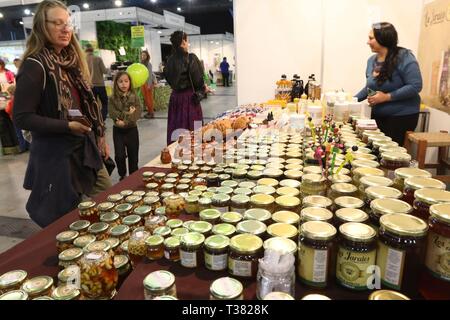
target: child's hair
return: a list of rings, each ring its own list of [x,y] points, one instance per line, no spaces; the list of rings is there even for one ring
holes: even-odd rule
[[[14,95],[16,90],[16,86],[15,85],[11,85],[6,89],[8,90],[6,90],[8,94],[13,95]]]
[[[129,78],[130,84],[129,92],[130,92],[135,95],[135,91],[132,84],[132,80],[130,75],[125,71],[119,71],[116,75],[114,79],[113,93],[116,98],[120,97],[120,93],[122,92],[119,87],[118,84],[119,79],[124,75],[125,75]]]

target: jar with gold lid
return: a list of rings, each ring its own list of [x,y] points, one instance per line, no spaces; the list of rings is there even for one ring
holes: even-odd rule
[[[437,189],[430,189],[429,188],[425,189],[417,190],[414,194],[415,200],[413,205],[414,209],[413,215],[422,219],[425,221],[428,221],[430,215],[429,210],[430,206],[436,204],[446,203],[450,203],[450,191],[448,191]]]
[[[102,214],[100,217],[100,222],[103,222],[108,224],[110,229],[120,224],[121,224],[121,220],[120,215],[116,212],[109,212]]]
[[[219,222],[222,212],[216,209],[208,209],[201,211],[199,214],[200,220],[209,222],[210,223],[213,225],[217,224]]]
[[[0,276],[0,295],[4,294],[7,292],[20,289],[22,285],[26,280],[28,275],[26,271],[22,270],[16,270],[8,272]]]
[[[240,194],[236,194],[238,195],[234,195],[231,199],[230,210],[234,212],[237,212],[243,214],[249,207],[250,201],[250,197],[246,195]],[[249,190],[251,194],[251,189],[240,189],[243,190]],[[237,188],[235,191],[238,190]]]
[[[144,290],[144,294],[145,300],[153,300],[156,298],[163,296],[170,296],[177,299],[177,291],[175,281],[175,277],[172,273],[168,271],[163,270],[153,272],[146,276],[143,282]]]
[[[164,257],[168,260],[174,262],[178,262],[180,259],[180,255],[179,250],[181,242],[180,241],[181,237],[177,237],[171,236],[173,237],[166,238],[164,241]]]
[[[144,184],[150,183],[151,182],[153,178],[154,172],[150,171],[144,171],[142,175]]]
[[[160,190],[159,186],[160,186],[159,184],[155,182],[152,182],[145,185],[147,192],[153,191],[155,192],[159,192]]]
[[[195,221],[190,224],[189,223],[188,230],[189,228],[190,232],[194,232],[202,234],[206,237],[209,236],[212,230],[213,226],[212,224],[206,221]]]
[[[58,266],[62,269],[69,267],[71,265],[77,265],[83,255],[83,249],[79,248],[74,247],[74,248],[67,249],[61,252],[58,256]]]
[[[269,212],[273,212],[274,210],[275,199],[273,196],[266,194],[259,193],[254,195],[250,197],[250,207],[253,208],[258,208],[268,210]]]
[[[87,235],[79,236],[76,240],[75,238],[74,243],[75,247],[83,249],[88,245],[96,241],[96,237],[95,236],[90,234],[85,234]]]
[[[229,180],[224,180],[226,181],[222,181],[220,185],[222,187],[229,187],[233,189],[238,187],[239,183],[237,181]]]
[[[300,210],[300,206],[301,202],[299,198],[293,196],[289,196],[285,195],[287,196],[280,196],[275,200],[277,208],[277,211],[286,211],[299,212]]]
[[[219,175],[214,173],[210,174],[209,173],[206,177],[207,185],[209,187],[218,187],[220,186],[220,182]]]
[[[84,253],[100,251],[105,252],[110,252],[111,248],[111,245],[106,241],[96,241],[86,245],[83,249]]]
[[[57,248],[57,252],[59,253],[63,252],[63,251],[74,247],[73,241],[79,236],[79,233],[76,231],[69,230],[71,231],[65,231],[60,233],[56,236],[56,240],[57,244],[56,243]]]
[[[274,301],[281,300],[295,300],[294,297],[287,293],[283,292],[271,292],[264,296],[262,300],[269,300]]]
[[[387,177],[394,179],[395,177],[395,170],[402,168],[406,168],[410,167],[411,155],[404,153],[389,152],[381,153],[381,162],[380,160],[381,167],[385,172]]]
[[[28,294],[23,290],[12,290],[0,295],[0,301],[8,301],[12,300],[19,301],[25,301],[29,299]],[[35,300],[41,298],[39,297],[34,299],[32,300]],[[51,300],[51,298],[50,298],[46,300]]]
[[[238,234],[251,234],[261,237],[259,238],[264,238],[266,233],[267,227],[264,223],[256,220],[245,220],[241,222],[239,222],[236,226],[236,230]]]
[[[285,196],[298,197],[300,194],[300,192],[298,188],[290,187],[281,187],[276,190],[278,196]],[[282,180],[285,181],[287,180]],[[291,180],[294,181],[296,180]]]
[[[223,271],[227,269],[229,245],[230,241],[228,237],[221,235],[214,235],[207,238],[204,243],[204,256],[205,266],[208,270],[215,271]]]
[[[368,223],[369,217],[367,213],[359,209],[351,208],[341,208],[343,209],[339,209],[335,212],[334,223],[335,227],[338,229],[343,224],[352,222],[353,223]]]
[[[79,236],[82,236],[87,234],[87,231],[91,223],[89,221],[85,220],[79,220],[70,224],[69,229],[73,231],[75,231],[79,233]]]
[[[235,235],[236,231],[236,227],[234,225],[226,223],[221,223],[223,224],[218,224],[214,226],[212,230],[212,234],[217,235],[221,235],[229,237],[229,238]]]
[[[263,185],[259,185],[253,188],[253,194],[263,194],[272,196],[276,196],[276,189],[273,187]]]
[[[270,174],[278,170],[283,170],[285,169],[285,165],[283,163],[275,162],[270,162],[272,163],[268,163],[265,167],[265,170],[263,172],[266,170],[269,170],[269,174]]]
[[[57,277],[59,286],[70,284],[72,284],[73,285],[75,281],[79,278],[80,274],[80,267],[77,265],[71,265],[58,273]]]
[[[234,192],[233,188],[225,186],[220,186],[222,187],[217,187],[216,189],[216,193],[221,194],[225,194],[231,196],[233,195],[233,190]]]
[[[88,233],[94,235],[98,241],[104,240],[104,239],[108,238],[109,234],[108,236],[109,225],[106,223],[102,222],[98,222],[93,224],[88,228]]]
[[[275,212],[272,216],[272,219],[274,223],[284,223],[292,225],[296,227],[298,227],[300,222],[300,218],[299,214],[296,213],[291,211],[277,211],[279,212]]]
[[[114,203],[116,205],[120,204],[124,202],[125,197],[120,194],[112,194],[107,197],[107,201],[110,202]]]
[[[303,170],[304,174],[315,174],[322,175],[322,168],[319,166],[305,166]]]
[[[369,215],[370,225],[377,230],[380,226],[379,221],[382,216],[388,214],[408,214],[412,212],[413,208],[407,203],[401,200],[395,199],[386,198],[382,199],[377,199],[373,200],[370,204],[370,208]]]
[[[263,173],[262,171],[252,170],[247,172],[247,178],[251,181],[256,181],[262,178],[263,178]]]
[[[428,229],[428,225],[422,220],[416,217],[406,214],[386,214],[380,218],[380,224],[377,257],[377,264],[380,268],[381,283],[383,287],[400,291],[408,295],[417,295],[420,274],[423,269],[426,246],[426,237]]]
[[[131,232],[130,226],[126,225],[119,225],[112,228],[111,228],[109,232],[111,237],[119,239],[120,242],[123,242],[129,239],[131,235],[132,230]]]
[[[282,188],[293,188],[299,190],[299,189],[301,185],[300,181],[291,179],[284,179],[286,180],[282,180],[279,185]]]
[[[133,205],[132,205],[128,203],[124,203],[122,204],[116,205],[115,209],[114,207],[115,212],[117,212],[122,218],[126,216],[130,215],[133,209]]]
[[[353,197],[357,196],[357,191],[358,191],[357,187],[352,184],[346,183],[339,183],[331,185],[330,190],[328,196],[333,201],[337,198],[345,196],[349,197]]]
[[[446,184],[436,179],[420,177],[413,177],[405,180],[404,183],[403,197],[402,200],[412,205],[413,205],[415,199],[414,195],[415,191],[426,188],[430,189],[434,189],[445,190],[446,188]]]
[[[343,196],[344,197],[339,197],[334,200],[335,204],[334,207],[334,211],[344,208],[358,209],[362,209],[365,205],[364,201],[359,198]]]
[[[78,205],[79,215],[80,219],[85,220],[87,220],[92,223],[99,222],[99,215],[98,210],[96,207],[96,202],[90,201],[85,201],[87,202],[83,202]]]
[[[210,300],[244,300],[243,291],[243,285],[238,280],[228,277],[224,277],[218,279],[213,282],[210,288]]]
[[[428,221],[429,229],[425,262],[426,270],[421,283],[421,292],[425,292],[424,294],[432,299],[446,300],[450,300],[450,271],[447,258],[449,254],[450,242],[450,203],[444,204],[435,204],[430,207],[430,217]]]
[[[190,233],[186,234],[181,238],[180,251],[180,257],[181,265],[188,268],[196,268],[200,265],[203,260],[204,262],[203,255],[203,248],[205,237],[203,234],[195,232]]]
[[[42,296],[51,296],[51,294],[54,289],[54,281],[51,277],[47,276],[39,276],[25,281],[21,288],[28,296],[29,300]]]
[[[182,196],[173,194],[164,199],[164,204],[166,208],[166,215],[168,219],[172,219],[177,218],[185,211],[186,203],[185,199]]]
[[[411,300],[407,296],[399,292],[388,290],[379,290],[375,291],[370,295],[368,300],[376,300],[393,301],[398,300],[402,301]]]
[[[129,226],[131,231],[132,232],[138,228],[144,225],[144,221],[142,219],[139,215],[134,215],[134,214],[123,218],[122,220],[122,224],[125,225]]]
[[[356,186],[359,187],[360,181],[361,178],[367,176],[375,176],[384,177],[385,175],[384,171],[380,169],[376,168],[368,168],[362,167],[353,170],[353,181]]]
[[[335,269],[334,265],[335,245],[334,241],[337,231],[334,226],[326,222],[318,221],[308,221],[301,225],[300,230],[298,255],[297,272],[300,281],[307,286],[323,288],[327,286],[329,282],[333,277]]]
[[[269,178],[263,178],[257,181],[257,183],[258,186],[266,186],[270,187],[275,188],[279,185],[279,181],[275,179]]]
[[[421,169],[415,168],[409,167],[411,168],[402,168],[395,170],[394,175],[395,176],[394,183],[394,187],[401,191],[405,190],[404,189],[404,181],[409,178],[416,177],[428,178],[432,178],[432,174],[428,171]]]
[[[196,215],[199,213],[199,205],[198,200],[199,202],[199,197],[197,196],[189,196],[185,198],[186,204],[185,211],[187,214]]]
[[[145,241],[145,243],[147,247],[147,251],[146,255],[147,259],[151,261],[158,260],[162,259],[164,256],[164,239],[162,236],[158,235],[153,235],[148,237]]]
[[[303,179],[302,178],[304,174],[302,171],[298,170],[286,170],[284,173],[284,175],[286,179],[295,180],[299,181]]]
[[[230,249],[228,261],[228,272],[233,276],[245,278],[256,278],[258,267],[258,259],[263,257],[263,241],[257,236],[250,234],[240,234],[230,239]]]
[[[233,180],[237,181],[238,182],[245,181],[247,176],[247,170],[241,169],[234,169],[232,172],[232,176]]]
[[[364,199],[367,208],[367,212],[370,212],[370,205],[373,200],[378,199],[384,199],[388,198],[393,199],[401,199],[402,197],[402,193],[397,189],[390,187],[370,187],[366,189]]]
[[[333,174],[335,175],[329,176],[328,181],[329,179],[329,183],[333,184],[342,183],[352,183],[352,179],[350,176],[341,174],[337,175],[338,174]]]
[[[268,239],[263,243],[264,250],[272,250],[277,252],[282,255],[286,254],[291,253],[294,257],[297,256],[297,251],[298,247],[297,245],[297,241],[294,241],[287,238],[279,237],[273,237]]]
[[[302,209],[303,208],[312,207],[316,207],[325,208],[331,210],[333,204],[332,200],[326,197],[322,196],[308,196],[303,199]]]
[[[109,238],[103,241],[107,242],[110,246],[110,249],[114,254],[119,253],[120,253],[120,245],[121,243],[119,239],[115,238]]]
[[[318,207],[310,207],[302,209],[300,216],[301,221],[299,222],[302,224],[309,221],[320,221],[330,223],[332,223],[333,215],[333,213],[327,209]]]
[[[267,233],[269,237],[279,237],[289,239],[295,241],[297,240],[298,236],[298,228],[293,225],[285,223],[275,223],[267,227]]]
[[[231,198],[229,195],[225,194],[221,194],[219,193],[220,194],[215,194],[212,198],[212,208],[217,210],[221,213],[224,213],[229,211],[230,209],[230,202]]]
[[[128,276],[131,272],[131,265],[129,259],[126,255],[115,255],[114,258],[114,265],[118,273],[118,282],[117,287],[120,288],[123,283]]]
[[[173,195],[176,195],[172,192],[163,192],[165,193],[161,193],[161,198],[164,203],[164,201],[165,199]],[[181,194],[180,196],[183,198],[183,197]]]
[[[368,290],[368,279],[371,275],[368,271],[370,267],[374,266],[376,262],[376,252],[377,246],[376,239],[377,233],[373,228],[365,224],[354,222],[343,223],[339,228],[340,238],[337,252],[336,271],[336,279],[339,284],[346,288],[357,291],[364,291]]]
[[[314,174],[307,174],[302,176],[302,184],[300,188],[301,193],[303,198],[309,196],[313,195],[317,195],[326,196],[326,188],[327,190],[326,180],[322,175]]]
[[[144,222],[147,217],[152,213],[152,207],[147,205],[142,205],[144,206],[140,206],[135,209],[134,209],[133,213],[134,215],[138,215],[142,220]]]

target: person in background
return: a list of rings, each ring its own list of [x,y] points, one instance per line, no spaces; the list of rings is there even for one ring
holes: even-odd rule
[[[10,100],[7,103],[7,105],[5,109],[6,112],[9,116],[12,121],[13,112],[14,96],[16,88],[16,85],[12,85],[8,87],[7,91],[10,96]],[[13,126],[15,127],[16,135],[18,139],[20,151],[20,153],[23,153],[29,150],[29,144],[30,143],[25,140],[21,129],[18,129],[17,126]]]
[[[114,123],[113,131],[113,135],[115,154],[115,159],[119,175],[122,181],[125,177],[127,172],[126,163],[126,158],[128,155],[128,170],[130,175],[134,172],[138,170],[139,152],[139,136],[137,122],[141,115],[142,109],[140,101],[135,92],[131,84],[131,79],[128,73],[122,71],[118,72],[114,80],[113,94],[110,98],[109,105],[109,114]]]
[[[226,57],[224,57],[223,60],[220,65],[220,69],[222,74],[223,81],[223,85],[226,87],[229,87],[229,76],[230,76],[229,72],[229,68],[230,66],[228,62]]]
[[[398,35],[394,26],[386,22],[374,24],[369,34],[368,44],[375,55],[369,58],[366,71],[367,84],[356,96],[359,102],[367,99],[372,109],[371,114],[372,119],[375,119],[380,130],[400,145],[404,144],[406,131],[414,131],[417,125],[419,116],[421,99],[419,95],[422,89],[422,78],[418,62],[411,51],[398,46]]]
[[[108,114],[108,98],[103,76],[105,74],[107,74],[107,70],[101,57],[95,56],[94,54],[94,50],[91,44],[88,44],[85,49],[86,55],[87,64],[91,75],[92,89],[95,99],[100,99],[102,107],[102,113],[103,119],[105,122]]]
[[[15,66],[17,71],[16,70],[16,75],[19,71],[20,67],[22,63],[22,60],[18,58],[15,58],[13,61],[13,62]]]
[[[144,102],[147,109],[147,113],[144,117],[147,119],[154,119],[153,96],[153,88],[156,83],[156,79],[153,73],[152,69],[152,65],[150,61],[150,55],[148,51],[144,50],[141,54],[141,63],[146,66],[149,72],[149,77],[147,81],[141,88],[144,99]]]
[[[6,88],[10,85],[15,84],[15,78],[14,73],[7,69],[6,70],[6,65],[4,60],[0,59],[0,85],[3,91],[6,91]]]
[[[112,186],[107,170],[104,166],[102,157],[109,158],[109,149],[105,141],[105,128],[99,107],[91,90],[89,71],[80,45],[73,33],[73,27],[68,9],[62,2],[55,0],[45,0],[40,2],[35,12],[32,31],[28,39],[22,65],[17,78],[17,84],[13,109],[13,120],[19,129],[30,131],[32,136],[29,161],[24,181],[24,188],[31,191],[26,208],[32,220],[42,227],[46,227],[77,207],[80,202],[87,197],[92,197]]]
[[[187,34],[181,31],[175,31],[170,38],[172,45],[172,54],[168,59],[164,71],[164,75],[168,83],[171,87],[172,91],[169,103],[167,133],[167,146],[178,138],[171,135],[178,129],[186,129],[192,131],[194,130],[195,122],[199,122],[203,126],[203,116],[201,104],[193,98],[194,93],[201,90],[206,93],[210,92],[209,88],[204,84],[202,66],[197,56],[193,53],[189,54],[188,51],[189,46]]]

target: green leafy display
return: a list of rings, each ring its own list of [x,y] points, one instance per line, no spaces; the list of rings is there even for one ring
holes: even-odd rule
[[[132,43],[131,34],[131,23],[119,23],[112,21],[100,21],[96,23],[97,25],[97,35],[99,48],[114,51],[119,62],[129,61],[134,62],[139,62],[140,50],[139,48],[132,48],[131,43]],[[125,56],[121,56],[119,52],[120,47],[124,47],[126,54]]]

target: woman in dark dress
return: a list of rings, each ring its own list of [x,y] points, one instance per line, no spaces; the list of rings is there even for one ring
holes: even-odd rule
[[[174,141],[176,141],[181,132],[177,129],[186,129],[192,131],[203,126],[203,117],[201,105],[193,98],[194,92],[202,91],[209,92],[209,88],[205,84],[203,78],[203,68],[197,56],[192,53],[188,53],[189,44],[186,33],[181,31],[177,31],[172,34],[170,39],[173,47],[173,53],[168,59],[164,71],[165,78],[173,90],[170,98],[168,114],[167,139],[167,146]]]

